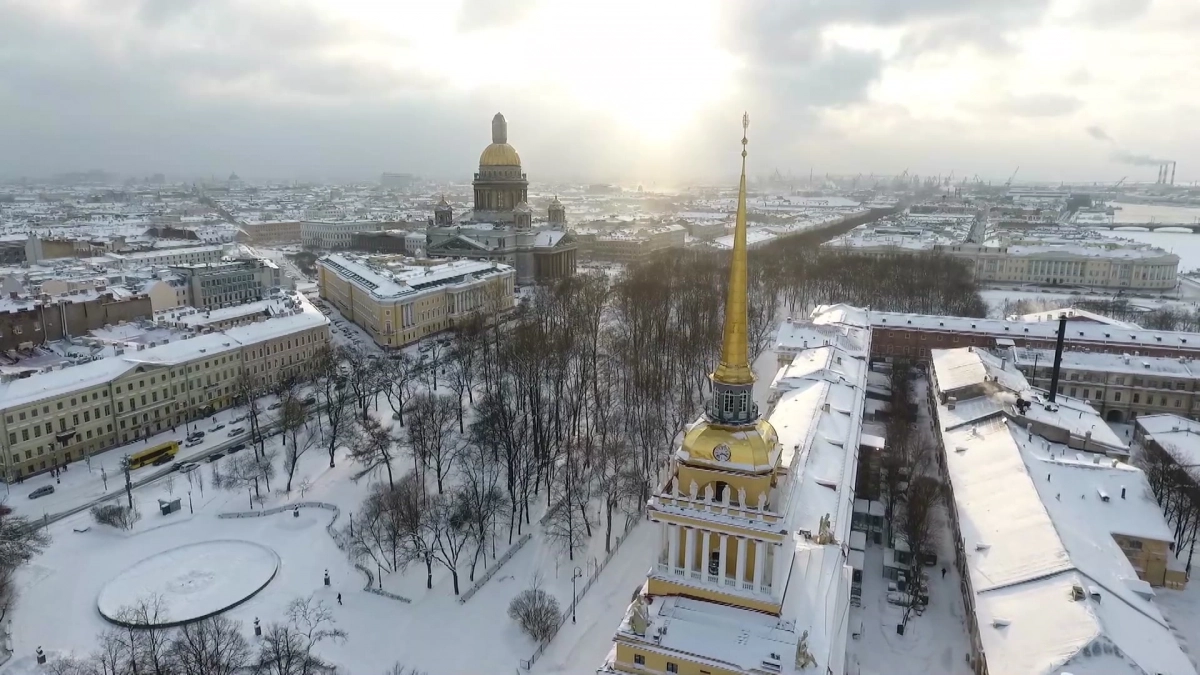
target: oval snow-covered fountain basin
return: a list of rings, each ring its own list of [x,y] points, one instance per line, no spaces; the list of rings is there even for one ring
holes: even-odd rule
[[[231,540],[214,540],[170,549],[140,561],[110,580],[100,591],[97,601],[98,610],[105,619],[123,626],[176,626],[209,617],[241,604],[264,588],[274,578],[279,566],[279,557],[271,549],[249,541]]]

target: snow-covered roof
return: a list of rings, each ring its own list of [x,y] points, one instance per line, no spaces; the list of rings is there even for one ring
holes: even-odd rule
[[[512,273],[512,267],[494,262],[471,260],[456,260],[442,264],[426,266],[410,266],[401,264],[386,266],[369,263],[365,257],[340,254],[332,254],[321,258],[318,263],[344,279],[369,292],[372,296],[382,299],[395,299],[412,296],[422,291],[442,286],[468,282],[475,279]]]
[[[868,312],[873,329],[924,330],[964,334],[978,334],[1012,338],[1030,338],[1049,341],[1056,341],[1058,322],[1027,322],[996,319],[943,316],[874,311]],[[1119,346],[1126,346],[1132,350],[1140,347],[1171,348],[1200,351],[1200,333],[1117,328],[1113,326],[1083,322],[1069,322],[1065,337],[1066,343],[1096,343]]]
[[[1137,356],[1097,352],[1064,351],[1062,357],[1062,367],[1068,370],[1090,371],[1108,373],[1125,373],[1135,375],[1151,376],[1156,375],[1189,380],[1200,379],[1200,366],[1183,357],[1165,357]],[[1019,366],[1028,366],[1051,367],[1054,359],[1054,350],[1047,349],[1041,350],[1016,347],[1011,347],[1008,354]]]
[[[1134,323],[1122,321],[1082,309],[1071,307],[1043,311],[1026,314],[1015,317],[1017,321],[1028,322],[1057,321],[1060,317],[1065,315],[1069,321],[1087,322],[1107,325],[1119,328],[1134,329],[1142,328]]]
[[[1140,470],[1098,454],[1080,453],[1031,433],[1005,414],[960,424],[961,410],[975,401],[945,402],[935,389],[937,418],[980,639],[988,671],[993,675],[1029,675],[1077,673],[1162,673],[1194,675],[1195,671],[1155,604],[1140,594],[1137,573],[1112,536],[1120,534],[1153,540],[1172,536]],[[979,396],[1007,405],[1008,390],[991,390]],[[1085,589],[1084,600],[1072,599],[1072,587]]]
[[[1171,414],[1137,416],[1135,423],[1142,433],[1164,448],[1168,448],[1180,454],[1184,463],[1200,467],[1200,423],[1186,418]]]

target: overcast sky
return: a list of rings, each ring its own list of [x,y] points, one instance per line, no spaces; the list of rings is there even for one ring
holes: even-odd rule
[[[1200,90],[1194,83],[1200,68],[1200,3],[1193,0],[783,0],[772,2],[685,0],[418,0],[0,0],[0,176],[34,176],[96,167],[129,174],[222,175],[284,179],[370,180],[385,170],[468,180],[498,110],[509,119],[509,137],[532,180],[607,180],[662,185],[726,178],[736,172],[741,113],[750,111],[751,173],[899,173],[975,175],[1003,180],[1020,164],[1020,179],[1154,180],[1153,158],[1179,161],[1177,181],[1200,176]]]

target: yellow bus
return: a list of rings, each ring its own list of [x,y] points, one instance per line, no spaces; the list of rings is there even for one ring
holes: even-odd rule
[[[168,458],[174,457],[179,451],[179,445],[177,441],[169,441],[131,454],[128,458],[130,469],[136,469],[144,466],[153,464],[165,457]]]

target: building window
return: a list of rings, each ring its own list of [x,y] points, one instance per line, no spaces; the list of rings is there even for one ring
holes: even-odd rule
[[[1118,401],[1117,402],[1121,401],[1121,392],[1115,392],[1114,395],[1114,401]]]
[[[1140,394],[1135,392],[1134,394],[1133,392],[1132,402],[1135,403],[1139,403],[1140,401]]]
[[[645,660],[644,655],[640,654],[634,654],[634,664],[644,666],[645,664]]]
[[[667,662],[666,667],[667,672],[672,673],[678,673],[678,664],[671,662]]]

